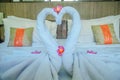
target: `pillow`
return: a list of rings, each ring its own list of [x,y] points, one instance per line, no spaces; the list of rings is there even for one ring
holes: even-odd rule
[[[81,20],[81,26],[82,24],[80,35],[78,41],[78,42],[82,43],[81,42],[87,43],[85,42],[94,43],[95,43],[93,34],[92,33],[91,26],[93,25],[108,24],[113,23],[115,31],[116,36],[119,40],[119,23],[120,15],[115,15],[117,16],[108,16],[100,18],[93,19],[87,20]],[[71,28],[72,22],[72,20],[68,20],[68,31],[69,33]]]
[[[47,27],[53,36],[54,37],[56,37],[56,29],[57,25],[56,22],[48,20],[45,20],[45,23]],[[8,18],[17,20],[28,21],[35,21],[36,23],[36,20],[32,20],[27,18],[23,18],[14,16],[7,16]],[[35,26],[36,28],[36,25]]]
[[[52,35],[55,39],[57,36],[56,32],[57,30],[57,25],[55,21],[45,20],[45,24],[49,31]]]
[[[62,20],[62,24],[61,25],[57,25],[57,37],[55,38],[60,39],[66,39],[67,37],[67,30],[68,32],[67,24],[67,20]]]
[[[15,28],[27,28],[31,27],[35,28],[36,22],[34,21],[26,21],[13,19],[7,18],[5,18],[4,20],[3,18],[4,26],[5,34],[4,32],[5,37],[5,41],[6,45],[8,44],[10,36],[10,29],[13,25]],[[35,30],[34,28],[33,35],[35,35]]]
[[[20,17],[14,16],[7,16],[7,18],[12,19],[25,21],[31,21],[32,19]]]
[[[40,32],[38,30],[37,32],[36,25],[36,20],[32,20],[30,19],[24,18],[13,16],[8,16],[7,18],[3,19],[5,31],[4,36],[5,34],[5,40],[6,46],[8,44],[9,40],[10,31],[10,27],[13,26],[17,28],[26,28],[33,27],[34,28],[33,33],[33,37],[32,40],[33,38],[33,43],[36,44],[41,45],[42,41],[40,37],[39,36]],[[52,21],[45,20],[45,24],[47,25],[48,29],[50,29],[51,35],[52,33],[55,38],[56,36],[56,26],[55,22],[50,22]],[[41,44],[38,44],[39,43]]]
[[[47,27],[53,36],[54,37],[56,37],[56,31],[57,23],[56,25],[55,21],[45,20],[45,23]],[[32,20],[27,18],[23,18],[15,16],[7,16],[7,18],[19,20],[26,21],[35,21],[37,20]],[[36,26],[36,25],[35,24],[35,26]]]
[[[33,27],[29,28],[12,28],[11,26],[10,30],[10,34],[8,46],[20,47],[25,46],[31,46],[32,44],[32,37],[33,31]]]
[[[114,29],[113,24],[103,24],[101,25],[92,25],[92,29],[93,33],[96,43],[97,44],[118,44],[119,42],[116,36]]]
[[[56,37],[56,29],[57,25],[54,21],[46,20],[45,19],[45,23],[50,32],[53,36],[54,37]],[[15,16],[7,16],[7,18],[18,20],[21,20],[26,22],[31,21],[35,21],[36,22],[36,20],[29,19],[27,18],[23,18]],[[35,25],[35,29],[36,29],[36,24]],[[37,30],[35,30],[35,31],[36,31]]]

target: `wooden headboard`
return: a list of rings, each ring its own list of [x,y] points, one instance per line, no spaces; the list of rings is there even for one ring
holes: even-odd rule
[[[3,12],[5,16],[5,17],[11,15],[22,17],[27,18],[36,19],[37,15],[43,8],[48,7],[52,7],[50,8],[57,6],[55,5],[61,4],[63,6],[71,6],[77,9],[80,14],[82,19],[89,19],[102,17],[111,15],[115,15],[120,14],[120,1],[114,1],[116,2],[110,1],[112,2],[26,2],[16,3],[18,2],[10,3],[0,3],[0,12]],[[68,14],[67,16],[66,14],[64,18],[69,18]],[[49,16],[46,18],[50,19],[53,17]]]

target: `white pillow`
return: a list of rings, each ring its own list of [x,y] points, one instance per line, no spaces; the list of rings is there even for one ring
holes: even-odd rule
[[[11,27],[20,28],[18,27],[24,28],[33,27],[34,28],[36,23],[34,22],[36,21],[30,21],[26,22],[21,20],[18,20],[6,18],[4,20],[3,18],[5,32],[4,34],[5,36],[5,42],[7,45],[9,40],[10,34],[10,27]],[[33,33],[34,35],[35,30]]]
[[[16,28],[21,27],[26,28],[30,27],[34,27],[33,36],[33,43],[40,43],[39,46],[41,43],[42,41],[40,37],[39,36],[40,32],[37,31],[36,26],[36,20],[26,19],[28,18],[22,18],[14,16],[8,16],[7,18],[3,19],[5,31],[5,35],[4,33],[5,37],[5,43],[8,44],[10,32],[10,27],[18,27]],[[55,37],[56,35],[56,28],[57,30],[55,23],[56,22],[53,22],[46,20],[45,23],[53,36]]]
[[[113,23],[114,25],[115,32],[118,39],[119,39],[119,23],[120,15],[116,15],[118,16],[109,16],[95,19],[85,20],[81,20],[81,24],[82,22],[81,26],[82,25],[80,34],[78,42],[87,42],[94,43],[95,42],[94,39],[93,34],[91,28],[92,25],[96,25],[105,24]],[[72,21],[70,20],[68,20],[68,30],[69,28],[68,32],[70,32],[71,27],[70,27],[72,23]]]
[[[57,29],[57,25],[56,22],[48,21],[50,20],[45,20],[45,23],[50,32],[55,39],[57,35],[56,33]]]
[[[56,22],[51,21],[47,20],[45,20],[45,23],[50,32],[53,36],[54,37],[56,37],[56,32],[57,26]],[[15,16],[7,16],[7,18],[18,20],[21,20],[26,22],[27,21],[35,21],[37,20],[32,20],[27,18],[23,18]],[[36,28],[36,25],[35,26]]]
[[[11,19],[20,20],[27,21],[31,21],[32,19],[20,17],[14,16],[7,16],[7,18]]]
[[[115,31],[115,33],[118,39],[119,39],[119,19],[120,17],[118,16],[110,16],[102,18],[87,20],[83,20],[82,23],[83,26],[81,31],[81,35],[86,34],[90,37],[92,38],[88,38],[89,41],[93,41],[94,43],[94,39],[91,27],[93,25],[98,25],[105,24],[109,24],[113,23]],[[80,41],[80,38],[79,39]]]

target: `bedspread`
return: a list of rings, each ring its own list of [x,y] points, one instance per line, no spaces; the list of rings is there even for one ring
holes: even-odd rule
[[[2,78],[4,80],[40,80],[38,79],[45,80],[58,80],[58,76],[57,74],[59,70],[58,70],[60,65],[59,65],[61,60],[59,60],[61,59],[53,56],[55,55],[50,55],[45,53],[44,50],[40,47],[26,47],[24,48],[12,48],[0,49],[1,53],[0,52],[1,57],[0,64],[0,74],[1,74],[0,78]]]
[[[54,79],[59,77],[60,80],[82,80],[97,80],[98,78],[101,80],[118,80],[120,79],[119,75],[120,67],[119,69],[120,63],[120,51],[119,47],[79,47],[75,48],[77,49],[75,53],[73,55],[73,67],[68,66],[67,62],[63,67],[62,66],[63,70],[59,71],[59,76],[57,73],[52,63],[48,60],[50,55],[46,54],[43,54],[46,52],[44,48],[40,47],[34,47],[14,48],[10,47],[12,48],[0,48],[1,61],[0,62],[0,71],[1,77],[5,80],[16,80],[16,76],[17,78],[19,74],[20,75],[18,79],[19,80],[27,80],[25,79],[33,80],[33,77],[36,75],[36,78],[34,77],[34,79],[41,79],[46,77],[47,76],[42,74],[53,74],[54,74]],[[112,76],[108,79],[102,79],[101,76]],[[68,74],[71,70],[72,71],[72,75]],[[51,66],[52,69],[49,69],[48,66]],[[68,71],[65,70],[64,67],[67,68]],[[37,53],[31,53],[33,52],[39,52]],[[68,62],[69,58],[66,58],[67,60]],[[91,52],[96,52],[95,54]],[[51,72],[50,70],[53,70],[52,73]],[[40,75],[42,75],[42,77],[40,77]],[[49,76],[48,76],[49,78],[51,77]],[[40,55],[39,53],[40,50]],[[45,78],[44,80],[46,80]],[[42,70],[44,71],[41,71]],[[112,75],[111,74],[112,72]],[[99,75],[96,75],[97,74]]]

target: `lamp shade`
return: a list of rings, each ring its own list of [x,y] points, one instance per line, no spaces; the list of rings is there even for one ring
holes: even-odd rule
[[[4,13],[0,12],[0,25],[3,24],[3,14]]]

